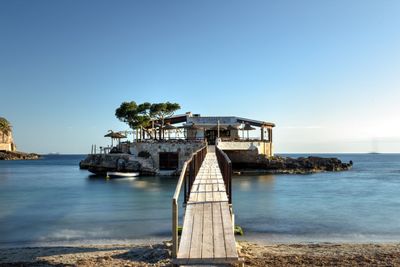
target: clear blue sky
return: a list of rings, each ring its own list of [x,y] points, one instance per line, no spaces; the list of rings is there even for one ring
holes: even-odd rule
[[[0,115],[9,119],[14,127],[16,142],[20,150],[36,152],[87,153],[92,143],[100,145],[109,143],[103,136],[109,129],[126,130],[126,126],[114,117],[114,111],[122,101],[133,100],[140,102],[176,101],[182,105],[182,112],[189,111],[206,115],[236,115],[275,122],[275,151],[280,152],[367,152],[372,150],[372,140],[376,140],[380,152],[400,152],[400,1],[337,0],[333,1],[277,1],[98,1],[38,1],[0,0]]]

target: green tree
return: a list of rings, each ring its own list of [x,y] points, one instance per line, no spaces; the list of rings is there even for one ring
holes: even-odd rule
[[[0,132],[2,135],[2,140],[5,140],[5,136],[7,136],[11,133],[12,129],[12,127],[9,121],[3,117],[0,117]]]
[[[12,127],[9,121],[3,117],[0,117],[0,132],[5,135],[7,135],[12,131]]]
[[[168,102],[162,103],[153,103],[153,104],[146,102],[138,105],[134,100],[130,102],[124,102],[117,108],[115,112],[115,116],[120,120],[128,124],[130,128],[135,129],[141,128],[142,131],[146,131],[153,139],[152,133],[147,129],[151,126],[152,120],[156,120],[160,121],[162,130],[165,120],[173,115],[176,110],[180,109],[180,105],[177,103],[172,103]],[[161,136],[161,130],[160,133]]]
[[[150,124],[150,117],[149,113],[151,104],[147,102],[137,105],[135,101],[129,102],[124,102],[117,108],[115,112],[115,116],[120,120],[128,124],[130,128],[134,129],[138,129],[145,130]],[[150,134],[151,137],[151,133]]]
[[[152,119],[160,120],[161,124],[161,129],[163,128],[165,120],[173,115],[175,111],[179,110],[181,108],[179,104],[175,103],[166,102],[164,103],[155,103],[151,105],[149,114]]]

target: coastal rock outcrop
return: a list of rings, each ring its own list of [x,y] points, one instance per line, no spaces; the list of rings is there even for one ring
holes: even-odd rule
[[[0,160],[35,160],[40,158],[40,155],[33,153],[28,153],[13,151],[1,151],[0,154]]]
[[[138,172],[142,175],[155,175],[157,170],[152,166],[154,166],[150,158],[137,157],[129,154],[122,153],[120,154],[92,154],[88,155],[85,159],[81,161],[79,165],[81,169],[85,169],[95,174],[101,175],[105,175],[109,171],[134,172]]]
[[[274,156],[269,158],[262,158],[260,167],[272,173],[286,173],[301,174],[321,172],[328,171],[342,171],[349,170],[352,166],[354,162],[345,163],[337,158],[327,158],[311,156],[307,157],[303,157],[295,158],[278,156]]]
[[[41,157],[37,154],[33,153],[27,153],[16,151],[16,146],[13,137],[12,126],[10,122],[5,118],[4,117],[0,117],[0,160],[35,160],[40,158]]]
[[[263,155],[258,155],[257,160],[251,163],[241,164],[237,164],[233,163],[234,169],[240,173],[261,173],[284,174],[307,174],[320,172],[337,171],[345,171],[351,169],[353,162],[351,161],[347,163],[342,161],[337,158],[328,158],[311,156],[307,157],[303,157],[295,158],[279,156],[267,157]]]

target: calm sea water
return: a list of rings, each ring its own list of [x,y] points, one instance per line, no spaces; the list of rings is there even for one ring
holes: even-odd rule
[[[176,185],[177,177],[139,177],[135,179],[107,180],[90,176],[89,172],[79,170],[78,163],[85,155],[47,156],[38,161],[0,161],[0,246],[21,246],[86,243],[116,243],[170,238],[171,218],[171,198]],[[334,173],[324,173],[308,175],[281,175],[235,176],[233,186],[233,198],[236,221],[245,231],[244,239],[266,242],[381,242],[400,241],[400,154],[341,154],[323,156],[336,156],[345,161],[354,160],[354,167],[351,171]]]

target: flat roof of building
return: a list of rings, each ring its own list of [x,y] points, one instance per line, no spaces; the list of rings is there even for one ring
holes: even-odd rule
[[[235,125],[244,123],[245,124],[249,124],[253,126],[260,127],[275,127],[274,123],[246,118],[233,116],[202,116],[199,114],[193,114],[189,112],[185,114],[175,115],[169,118],[165,119],[165,123],[175,124],[182,123],[192,123],[198,125],[217,125],[219,120],[220,125]]]

